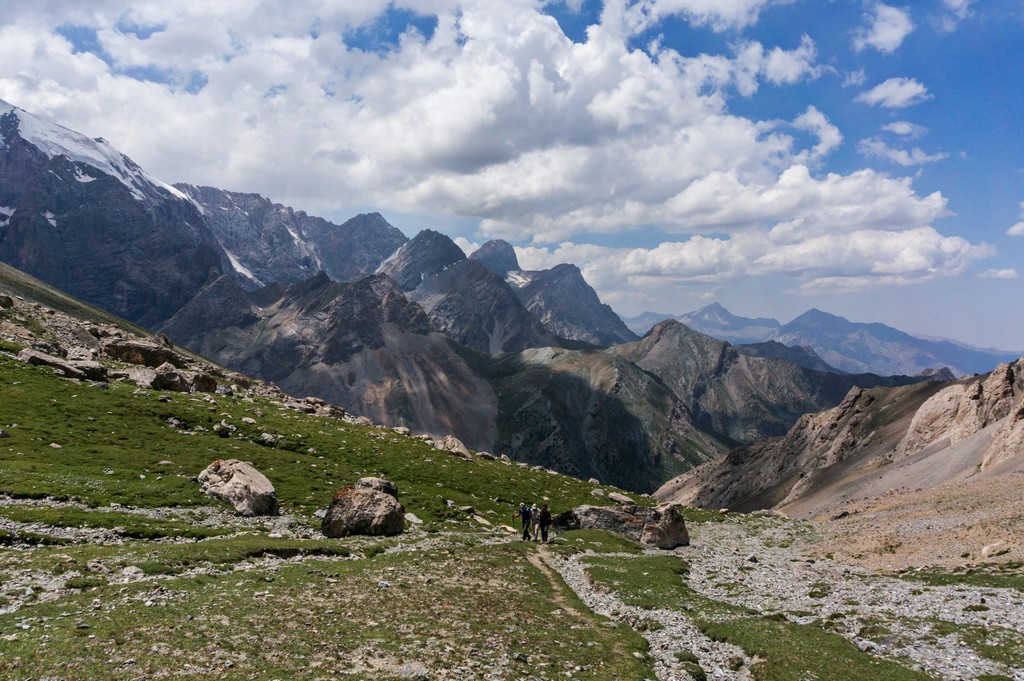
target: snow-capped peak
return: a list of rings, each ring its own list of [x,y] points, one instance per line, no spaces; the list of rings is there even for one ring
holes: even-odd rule
[[[18,120],[18,130],[22,138],[52,159],[62,155],[75,163],[89,166],[120,180],[131,192],[136,199],[143,200],[147,189],[159,188],[181,199],[190,200],[184,194],[175,188],[152,177],[130,159],[101,138],[91,139],[12,105],[0,99],[0,118],[13,113]],[[0,135],[0,145],[5,142]]]

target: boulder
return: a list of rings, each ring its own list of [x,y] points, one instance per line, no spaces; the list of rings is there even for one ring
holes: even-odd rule
[[[576,529],[595,529],[618,533],[632,540],[660,548],[668,549],[689,545],[689,538],[679,504],[667,503],[656,507],[626,506],[601,506],[583,505],[557,515],[553,520],[554,529],[558,532]]]
[[[185,366],[185,358],[166,346],[158,343],[141,340],[118,338],[105,344],[103,348],[104,352],[111,357],[123,362],[155,368],[165,363],[169,363],[180,368]]]
[[[440,440],[435,442],[434,447],[439,450],[447,451],[466,459],[471,459],[472,457],[468,449],[463,442],[454,436],[449,434]]]
[[[180,370],[170,363],[163,363],[155,369],[155,376],[150,385],[154,390],[166,390],[187,393],[191,391],[191,377],[185,372]]]
[[[376,477],[365,477],[357,480],[355,487],[361,489],[369,489],[378,491],[392,496],[398,499],[398,489],[396,484],[389,480]]]
[[[633,499],[621,493],[617,492],[611,492],[607,495],[609,500],[621,505],[634,505],[635,503]]]
[[[76,368],[70,363],[61,358],[33,349],[26,348],[21,350],[17,356],[17,359],[28,364],[38,366],[47,366],[62,372],[66,377],[71,378],[82,379],[86,378],[86,374]]]
[[[272,483],[250,463],[234,459],[214,461],[197,477],[204,493],[230,503],[236,511],[245,516],[277,515],[278,511],[278,501]]]
[[[347,486],[337,492],[321,523],[322,533],[328,537],[335,538],[353,535],[389,536],[403,533],[405,516],[404,508],[395,497],[387,493],[365,487]]]
[[[205,372],[198,372],[193,376],[192,383],[192,387],[195,392],[213,393],[217,391],[218,387],[217,381],[215,377]]]
[[[690,541],[684,518],[681,512],[681,508],[678,504],[666,503],[655,507],[649,511],[640,541],[644,544],[664,549],[671,549],[681,546],[688,546]]]

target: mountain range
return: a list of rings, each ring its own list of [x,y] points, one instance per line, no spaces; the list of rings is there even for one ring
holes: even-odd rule
[[[226,366],[275,383],[286,391],[321,397],[381,423],[440,437],[452,432],[470,446],[640,491],[652,491],[671,477],[761,437],[783,435],[805,413],[836,406],[853,387],[899,386],[943,376],[884,376],[849,370],[836,371],[830,354],[766,341],[745,350],[673,321],[662,322],[640,339],[601,301],[574,264],[541,271],[522,271],[510,244],[493,240],[468,256],[447,236],[428,229],[409,239],[374,212],[336,225],[251,194],[159,182],[102,140],[93,140],[0,102],[0,260],[99,307],[154,330]]]
[[[904,374],[909,375],[946,368],[957,376],[988,372],[998,364],[1013,361],[1023,353],[974,348],[951,341],[919,338],[880,323],[859,323],[815,309],[808,310],[785,325],[772,318],[748,318],[735,315],[715,302],[696,311],[677,316],[648,312],[641,315],[623,319],[633,332],[644,333],[655,324],[666,319],[676,319],[694,329],[734,344],[740,352],[744,352],[743,346],[775,341],[789,347],[800,347],[812,350],[824,363],[838,370],[854,373],[868,372],[886,375]]]

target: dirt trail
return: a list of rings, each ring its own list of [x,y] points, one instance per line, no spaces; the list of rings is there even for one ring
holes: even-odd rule
[[[551,554],[546,546],[539,546],[537,553],[530,553],[527,557],[530,563],[544,574],[551,585],[555,603],[565,612],[574,617],[582,617],[582,613],[571,605],[565,596],[564,590],[567,586],[558,573],[550,566]]]

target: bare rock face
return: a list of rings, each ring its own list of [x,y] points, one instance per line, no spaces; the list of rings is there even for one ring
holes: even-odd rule
[[[394,495],[367,487],[357,487],[347,486],[337,492],[322,521],[321,528],[324,535],[333,538],[355,535],[388,536],[401,534],[404,529],[405,511]]]
[[[1018,402],[1017,396],[1024,392],[1024,385],[1018,363],[1000,365],[986,377],[949,386],[932,397],[917,411],[905,436],[897,449],[896,455],[897,459],[916,452],[937,441],[948,438],[950,444],[956,444],[991,424],[1008,416]]]
[[[554,519],[554,527],[558,532],[575,529],[596,529],[621,534],[632,540],[664,549],[670,549],[689,544],[689,536],[678,504],[666,503],[654,508],[635,506],[625,506],[617,507],[584,505],[557,515]]]
[[[234,459],[213,461],[197,478],[205,494],[229,502],[236,511],[245,516],[277,515],[279,510],[275,491],[271,482],[250,463]]]

